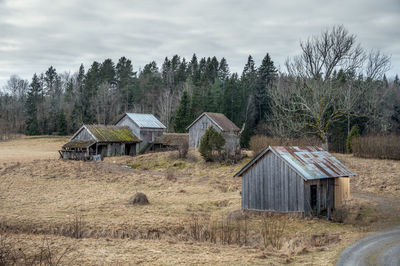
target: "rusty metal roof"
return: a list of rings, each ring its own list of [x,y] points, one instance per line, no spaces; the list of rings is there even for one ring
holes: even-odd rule
[[[240,131],[240,129],[230,120],[223,114],[221,113],[217,113],[205,112],[199,116],[195,121],[190,124],[187,128],[188,129],[198,121],[201,117],[205,115],[209,117],[222,131],[228,131],[226,132],[235,131]]]
[[[263,157],[269,150],[286,162],[289,166],[306,180],[311,180],[315,179],[355,176],[353,172],[333,156],[333,155],[319,147],[313,146],[302,147],[296,146],[270,146],[264,150],[238,172],[235,176],[242,176],[249,168]]]

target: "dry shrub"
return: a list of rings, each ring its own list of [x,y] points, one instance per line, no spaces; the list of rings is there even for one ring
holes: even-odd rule
[[[371,136],[367,137],[357,137],[352,140],[352,146],[353,154],[358,157],[367,158],[390,159],[400,160],[400,136]]]
[[[264,247],[266,248],[270,245],[274,248],[280,250],[282,246],[282,242],[285,231],[286,231],[287,223],[286,224],[287,219],[271,215],[267,217],[263,217],[261,232],[263,239]]]
[[[83,215],[76,210],[73,220],[71,222],[70,228],[71,228],[69,236],[74,238],[79,239],[83,237],[83,235],[85,227],[85,223]]]
[[[226,245],[236,244],[239,245],[246,245],[248,237],[247,222],[246,218],[244,221],[238,220],[234,221],[234,220],[223,219],[219,220],[215,219],[210,219],[210,217],[201,217],[197,215],[193,215],[191,219],[188,224],[188,232],[191,238],[196,241],[204,241],[214,243],[218,243]]]
[[[130,198],[129,203],[135,205],[145,205],[149,204],[148,198],[147,197],[144,193],[138,192],[134,195],[134,196]]]
[[[69,246],[60,252],[53,247],[48,240],[44,238],[40,247],[34,252],[28,252],[23,249],[19,243],[13,243],[10,241],[8,241],[6,236],[0,236],[0,265],[47,265],[51,266],[62,265],[71,265],[73,261],[66,261],[66,255],[72,252],[74,250]]]
[[[178,157],[181,158],[187,158],[188,153],[189,149],[189,145],[188,141],[183,141],[178,147]]]
[[[320,140],[315,138],[298,138],[294,139],[282,138],[272,138],[267,136],[261,135],[256,135],[252,137],[251,137],[249,145],[250,145],[250,149],[254,152],[254,155],[256,155],[269,146],[321,146],[321,143],[322,144]]]

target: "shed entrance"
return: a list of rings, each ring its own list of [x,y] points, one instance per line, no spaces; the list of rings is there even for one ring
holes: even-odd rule
[[[311,185],[310,188],[310,202],[311,206],[310,206],[312,210],[315,210],[317,207],[317,185]]]

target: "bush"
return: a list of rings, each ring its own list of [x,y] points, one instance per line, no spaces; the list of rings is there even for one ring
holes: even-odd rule
[[[318,139],[314,138],[298,138],[294,139],[282,138],[272,138],[267,136],[261,135],[256,135],[250,138],[250,148],[254,153],[254,155],[256,155],[269,146],[321,146],[322,142]]]
[[[207,161],[216,161],[214,160],[219,159],[222,157],[221,153],[225,144],[225,140],[222,135],[222,134],[216,131],[214,127],[213,128],[212,126],[207,129],[205,133],[201,139],[199,151],[203,158]]]
[[[370,136],[368,137],[357,137],[352,140],[352,146],[353,154],[358,157],[367,158],[392,159],[396,160],[400,160],[400,136]]]
[[[347,153],[351,153],[353,152],[352,147],[352,142],[353,138],[358,137],[360,136],[359,131],[359,129],[357,125],[354,125],[351,129],[347,137],[346,142],[346,149]]]

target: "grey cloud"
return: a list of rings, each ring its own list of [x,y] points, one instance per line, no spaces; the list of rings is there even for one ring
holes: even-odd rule
[[[107,58],[117,59],[122,56],[130,58],[137,69],[154,59],[160,65],[166,56],[177,54],[190,58],[193,53],[204,56],[226,57],[232,71],[240,73],[248,55],[252,54],[258,65],[268,51],[277,65],[282,65],[287,57],[299,53],[299,40],[304,39],[336,24],[343,24],[352,33],[356,34],[360,43],[367,49],[379,49],[392,56],[392,69],[389,74],[400,73],[400,34],[398,25],[400,25],[400,4],[398,0],[366,1],[357,0],[349,1],[342,0],[325,3],[316,0],[294,1],[242,1],[238,0],[230,1],[128,1],[54,1],[44,0],[32,2],[0,0],[0,88],[4,84],[11,74],[17,74],[29,80],[34,72],[43,72],[52,64],[59,72],[68,71],[76,71],[82,62],[87,69],[94,60],[101,61]]]

